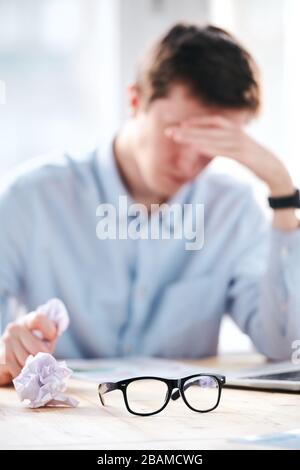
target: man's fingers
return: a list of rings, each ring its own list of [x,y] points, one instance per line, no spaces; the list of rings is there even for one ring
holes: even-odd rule
[[[7,346],[5,357],[6,363],[5,365],[8,371],[14,379],[21,371],[21,368],[17,360],[13,350],[9,347],[9,349]]]
[[[48,341],[52,341],[56,338],[57,334],[57,329],[55,323],[46,316],[41,313],[32,312],[28,314],[24,317],[24,323],[28,329],[32,331],[36,330],[41,332],[44,340]]]
[[[8,385],[11,381],[11,375],[6,366],[0,364],[0,386],[4,385]]]
[[[18,363],[16,357],[14,357],[14,358],[8,365],[8,369],[13,378],[17,377],[20,373],[21,372],[21,368]]]
[[[195,125],[195,126],[212,127],[222,127],[230,129],[235,127],[235,125],[232,121],[228,119],[223,116],[218,115],[214,115],[212,116],[192,117],[182,122],[182,127],[190,126]]]
[[[30,354],[35,355],[39,352],[43,352],[47,353],[51,351],[50,350],[49,346],[35,336],[26,328],[22,328],[20,331],[19,336],[21,342],[23,346]]]
[[[233,156],[233,154],[237,153],[239,149],[239,139],[234,140],[228,133],[224,133],[217,131],[214,132],[210,131],[203,131],[195,129],[184,130],[176,131],[172,137],[176,142],[185,145],[189,145],[194,147],[202,153],[207,154],[212,156],[215,155]]]
[[[202,138],[215,140],[219,140],[222,142],[232,139],[231,133],[228,132],[228,130],[212,128],[207,128],[187,127],[183,128],[177,127],[179,128],[168,128],[171,129],[167,132],[167,136],[172,138],[176,141],[183,141],[187,139],[197,139]]]
[[[48,351],[48,352],[52,354],[54,352],[57,340],[55,339],[52,341],[47,343]]]
[[[22,368],[24,367],[26,360],[28,356],[28,353],[23,346],[21,342],[14,338],[14,339],[11,340],[12,349],[13,349],[15,357],[19,366]]]
[[[0,342],[0,384],[6,384],[11,380],[10,375],[13,379],[19,374],[24,366],[27,359],[30,354],[35,355],[39,352],[53,353],[57,336],[57,329],[55,323],[47,318],[45,315],[33,312],[24,316],[17,321],[9,324],[6,329]],[[44,340],[38,338],[33,334],[34,330],[39,331]]]
[[[203,132],[211,132],[211,136],[218,136],[218,132],[222,132],[222,131],[226,134],[229,130],[233,130],[237,128],[232,122],[225,118],[221,116],[208,116],[204,117],[192,118],[183,121],[181,125],[175,126],[170,126],[165,128],[165,135],[168,137],[172,137],[175,135],[180,135],[180,133],[189,130],[192,132],[196,132],[201,130],[201,128]]]

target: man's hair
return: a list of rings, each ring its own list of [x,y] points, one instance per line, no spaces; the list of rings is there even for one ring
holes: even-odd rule
[[[173,85],[180,84],[186,85],[192,95],[206,104],[227,108],[240,109],[248,109],[254,114],[258,113],[260,106],[261,96],[258,67],[251,56],[231,34],[224,30],[211,25],[201,26],[190,24],[179,23],[175,25],[146,52],[138,68],[136,82],[146,106],[158,98],[167,97]]]

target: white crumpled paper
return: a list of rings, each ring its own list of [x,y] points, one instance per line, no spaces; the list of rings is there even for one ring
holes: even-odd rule
[[[20,373],[13,381],[16,390],[21,400],[29,400],[28,406],[31,408],[36,408],[44,406],[77,406],[78,401],[62,394],[66,388],[66,383],[72,372],[66,365],[65,361],[57,361],[51,354],[39,352],[36,356],[30,355],[27,359],[25,365]]]
[[[63,302],[60,299],[55,298],[48,300],[48,302],[44,304],[39,306],[35,311],[35,313],[40,313],[45,315],[56,324],[57,330],[57,334],[60,335],[68,328],[69,324],[69,316],[66,308]],[[36,335],[40,337],[39,332],[35,332]]]
[[[65,390],[67,381],[72,374],[72,370],[67,367],[65,361],[57,361],[51,354],[39,352],[36,356],[29,356],[21,372],[13,381],[16,390],[21,400],[29,400],[28,407],[35,408],[45,406],[77,406],[78,401],[62,394]],[[57,334],[60,335],[66,330],[69,324],[69,316],[66,308],[62,301],[55,298],[50,300],[45,304],[38,307],[35,312],[43,314],[56,323],[57,329]],[[41,337],[41,332],[34,331],[35,335]]]

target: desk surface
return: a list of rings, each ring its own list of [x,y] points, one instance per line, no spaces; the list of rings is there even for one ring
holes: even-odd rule
[[[238,449],[247,447],[230,441],[235,438],[257,434],[265,434],[290,430],[300,427],[300,395],[293,394],[224,389],[219,407],[215,411],[205,414],[194,413],[185,406],[182,400],[171,401],[165,410],[156,416],[142,417],[130,415],[124,407],[108,408],[100,406],[96,384],[71,379],[68,393],[80,401],[78,408],[45,408],[33,410],[27,408],[21,403],[12,387],[0,387],[0,449],[54,448],[59,449],[171,449]],[[261,356],[224,356],[217,358],[187,362],[206,366],[247,367],[264,362]]]

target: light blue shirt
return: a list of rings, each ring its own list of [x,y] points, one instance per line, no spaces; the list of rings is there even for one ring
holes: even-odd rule
[[[110,357],[137,354],[166,357],[198,357],[216,354],[220,324],[223,314],[228,312],[240,328],[251,337],[258,350],[270,357],[280,359],[291,357],[293,340],[300,339],[300,230],[285,232],[271,228],[254,198],[250,187],[209,167],[194,181],[183,186],[170,202],[184,204],[205,204],[205,236],[203,249],[188,251],[185,239],[130,239],[100,240],[95,233],[98,221],[96,211],[99,204],[110,203],[117,207],[119,197],[127,194],[117,170],[110,145],[80,157],[74,157],[66,154],[27,165],[0,188],[0,305],[3,329],[10,319],[11,299],[16,299],[30,311],[54,296],[62,299],[70,313],[70,327],[58,341],[56,352],[57,357],[79,358]]]

